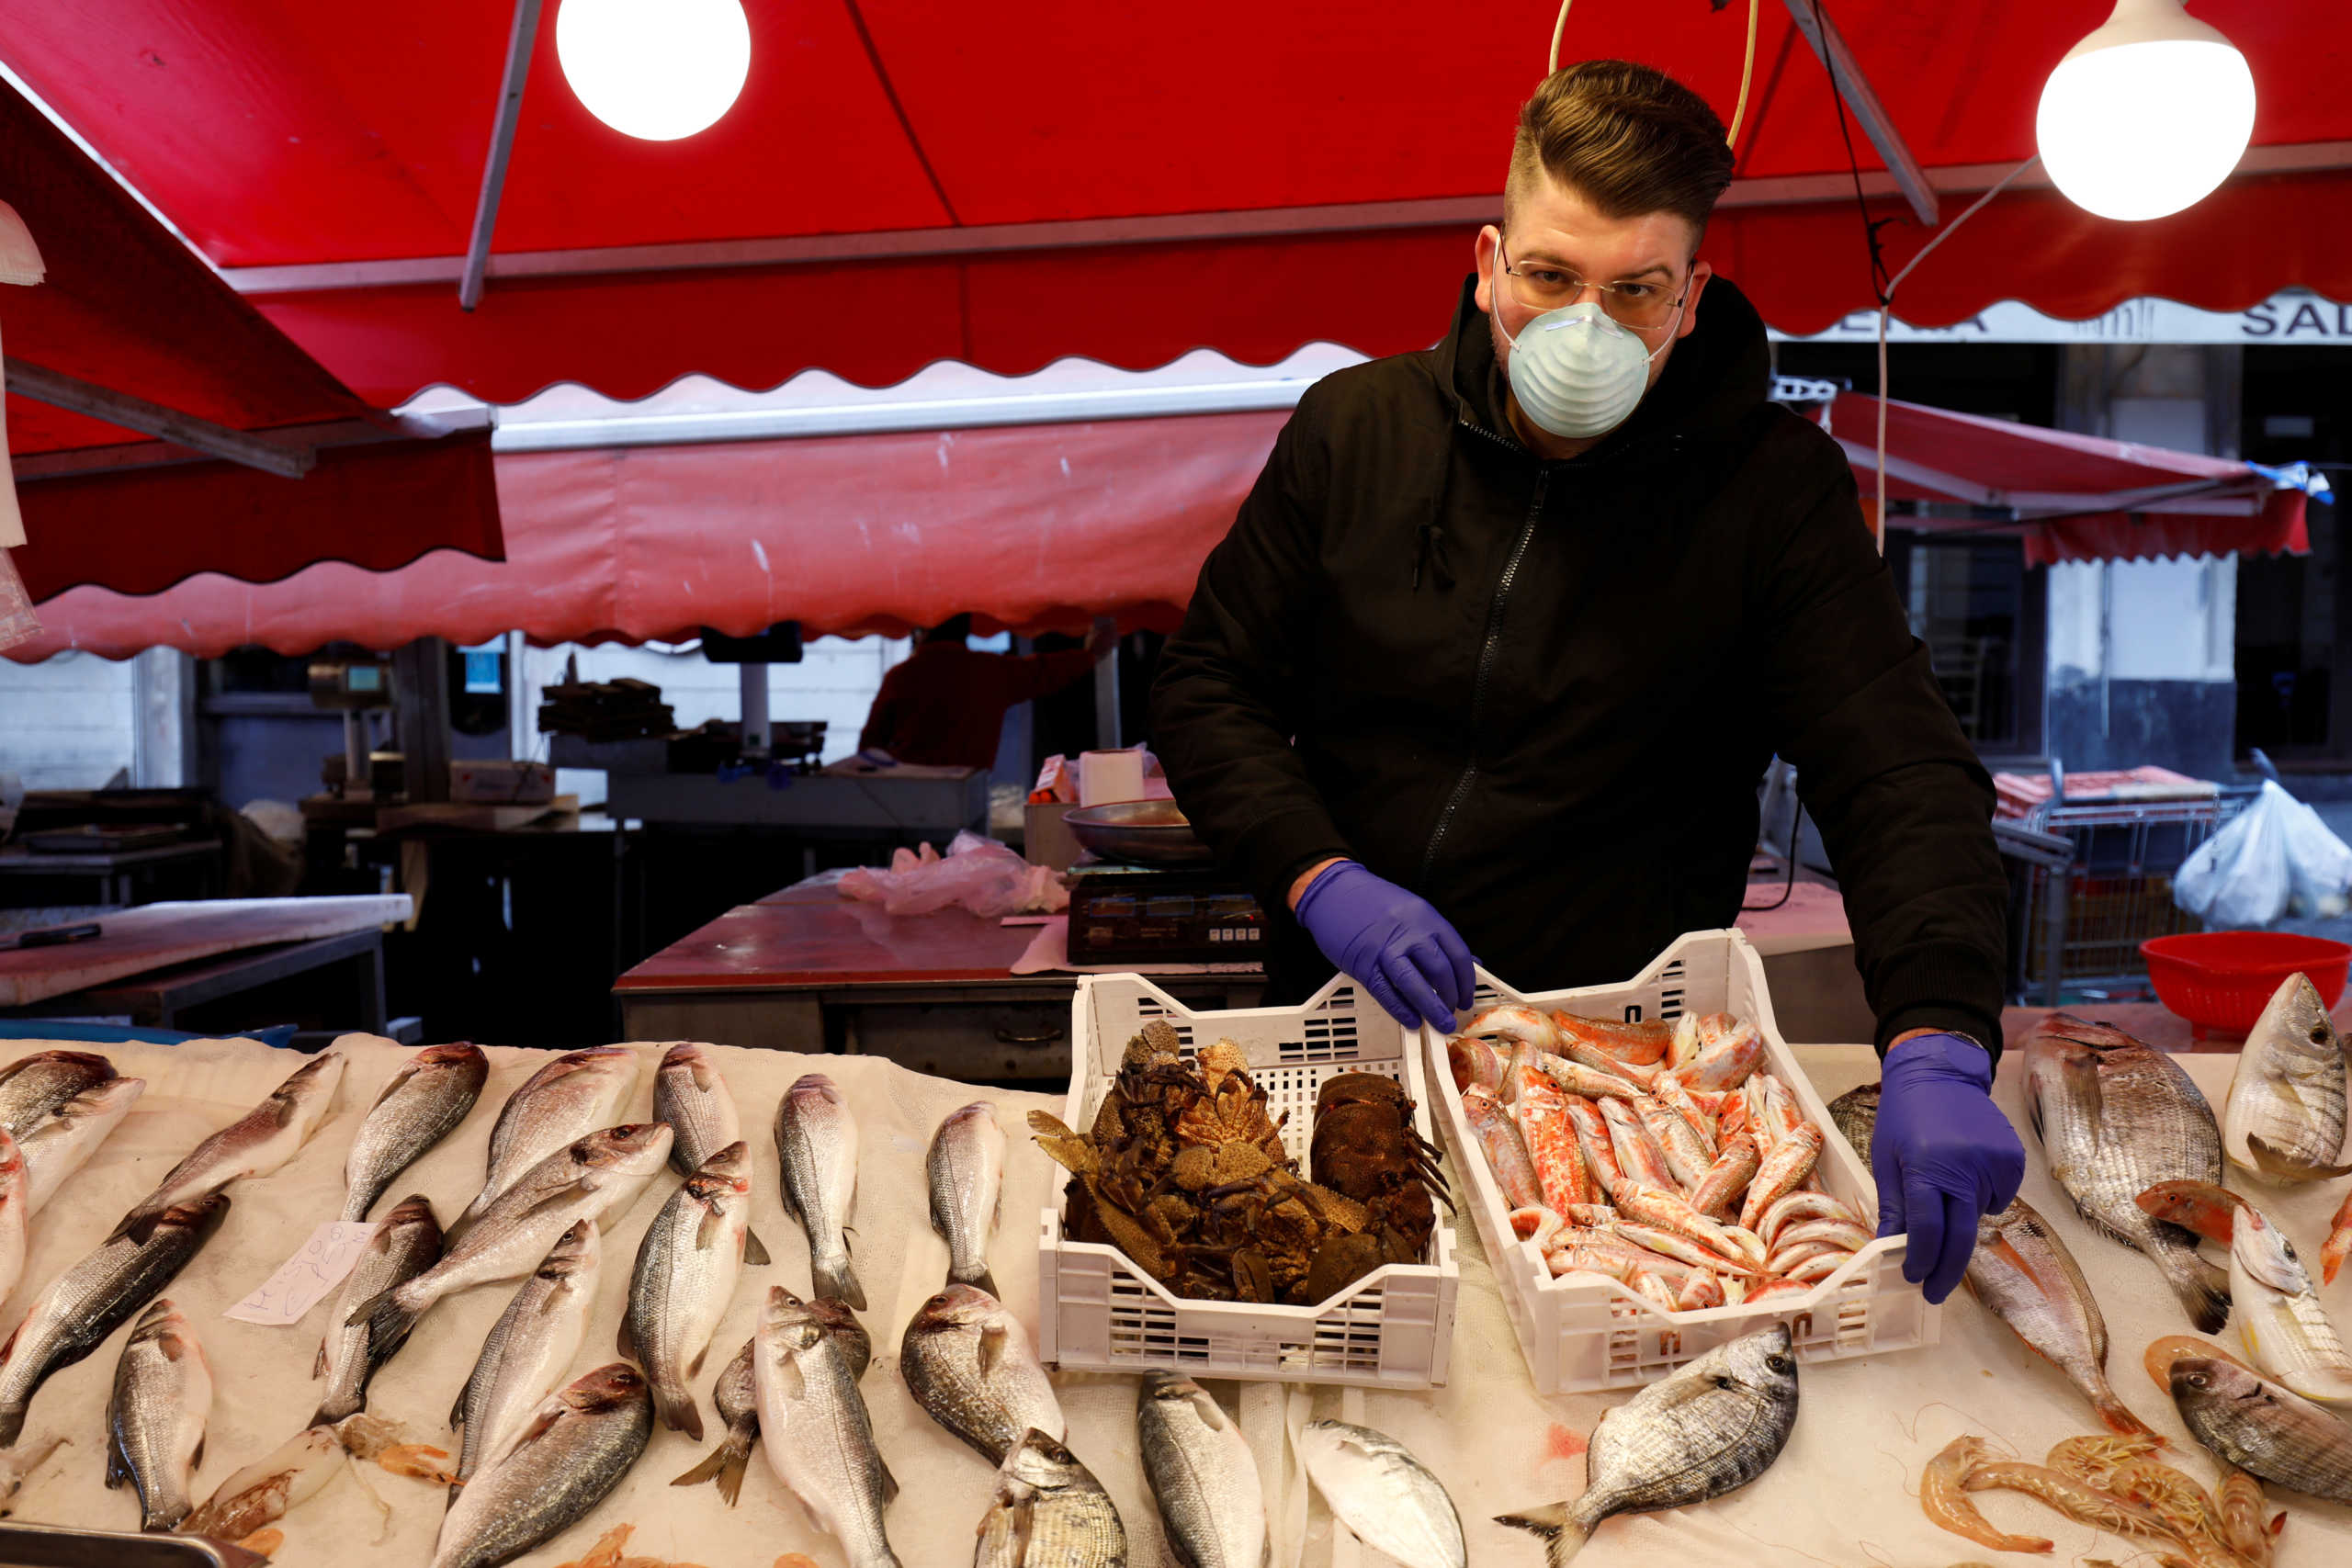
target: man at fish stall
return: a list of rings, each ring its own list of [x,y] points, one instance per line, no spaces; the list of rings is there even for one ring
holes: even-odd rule
[[[1874,1151],[1884,1231],[1908,1230],[1906,1275],[1939,1302],[1962,1278],[1978,1215],[2007,1205],[2023,1173],[2019,1137],[1989,1098],[2005,975],[2007,886],[1990,831],[1991,784],[1951,714],[1862,518],[1849,466],[1826,432],[1767,400],[1770,352],[1756,309],[1700,254],[1707,220],[1735,166],[1721,121],[1697,95],[1651,67],[1598,60],[1548,76],[1521,111],[1498,226],[1480,230],[1450,330],[1436,348],[1340,370],[1306,390],[1228,534],[1204,563],[1182,630],[1167,644],[1153,693],[1153,743],[1193,826],[1271,910],[1270,1000],[1301,1000],[1338,966],[1403,1022],[1450,1029],[1473,998],[1472,959],[1525,990],[1623,980],[1683,931],[1735,922],[1758,827],[1757,781],[1774,754],[1790,760],[1838,876],[1885,1065]]]

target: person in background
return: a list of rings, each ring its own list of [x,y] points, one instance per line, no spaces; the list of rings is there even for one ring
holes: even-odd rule
[[[1083,648],[1031,655],[987,653],[967,648],[972,617],[961,614],[925,632],[910,658],[886,673],[860,737],[860,752],[881,752],[902,763],[989,769],[996,758],[1005,713],[1019,704],[1056,692],[1086,675],[1114,647],[1114,638],[1099,628],[1090,634]]]
[[[2007,887],[1989,824],[1994,791],[1939,690],[1860,513],[1852,470],[1828,434],[1769,400],[1770,350],[1756,309],[1700,254],[1708,215],[1735,172],[1723,125],[1699,96],[1650,67],[1600,60],[1554,73],[1522,109],[1497,225],[1480,230],[1452,329],[1437,348],[1338,370],[1306,391],[1160,658],[1151,730],[1176,798],[1197,831],[1269,908],[1269,1002],[1296,1001],[1340,968],[1404,1023],[1451,1030],[1473,998],[1473,958],[1526,991],[1623,980],[1681,933],[1736,921],[1758,832],[1757,781],[1775,753],[1788,760],[1837,871],[1884,1066],[1873,1153],[1883,1233],[1908,1232],[1905,1274],[1939,1302],[1961,1281],[1982,1215],[2012,1201],[2025,1168],[2020,1138],[1988,1094],[2001,1045]]]

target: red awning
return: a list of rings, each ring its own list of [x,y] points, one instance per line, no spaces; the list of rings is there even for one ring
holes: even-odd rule
[[[636,142],[592,120],[565,85],[543,17],[480,310],[461,312],[454,297],[498,93],[509,7],[427,0],[398,7],[90,0],[11,17],[8,62],[296,337],[366,398],[391,402],[438,381],[503,403],[565,380],[633,399],[692,371],[756,389],[817,366],[865,385],[892,384],[941,357],[1018,374],[1071,354],[1133,369],[1205,345],[1261,364],[1317,338],[1379,354],[1426,345],[1442,332],[1477,224],[1495,209],[1509,124],[1537,73],[1554,0],[1481,10],[1371,0],[1346,10],[1209,0],[1170,10],[1046,0],[1011,10],[885,0],[753,5],[752,75],[740,101],[710,131],[675,143]],[[2234,310],[2294,284],[2352,299],[2352,115],[2339,69],[2352,24],[2336,6],[2201,0],[2198,10],[2245,51],[2261,96],[2254,148],[2241,175],[2189,212],[2145,225],[2091,219],[2045,188],[2012,188],[1957,233],[1903,286],[1904,319],[1945,325],[2005,298],[2078,319],[2142,295]],[[1708,254],[1782,330],[1809,333],[1874,301],[1828,79],[1782,5],[1765,5],[1736,184],[1709,234]],[[1826,8],[1941,197],[1945,220],[2031,150],[2034,105],[2047,71],[2109,12],[2109,0],[2002,6],[1836,0]],[[1727,112],[1736,93],[1747,7],[1674,11],[1616,1],[1571,12],[1564,56],[1645,58],[1677,72]],[[1858,127],[1852,135],[1896,266],[1926,240]]]
[[[19,214],[41,252],[47,277],[33,287],[0,287],[0,321],[12,384],[45,372],[98,395],[120,394],[233,434],[266,434],[277,447],[315,450],[317,466],[299,479],[216,459],[103,420],[10,393],[5,422],[28,540],[11,558],[35,601],[84,582],[149,593],[206,569],[268,581],[329,558],[394,568],[440,547],[496,556],[501,547],[487,431],[435,441],[425,425],[405,428],[351,391],[235,292],[19,96],[0,87],[0,193]]]
[[[1887,400],[1886,471],[1892,525],[1936,533],[2004,533],[2023,537],[2028,563],[2244,553],[2308,553],[2304,492],[2244,462],[2042,428]],[[1854,467],[1867,509],[1875,504],[1877,398],[1851,392],[1838,394],[1824,420]],[[1908,503],[1916,514],[1901,515],[1897,503]]]
[[[442,551],[387,573],[328,562],[260,587],[206,573],[147,598],[80,587],[40,606],[48,631],[8,655],[28,661],[73,647],[117,658],[159,644],[212,658],[244,643],[298,655],[336,638],[386,649],[427,634],[473,643],[519,628],[537,642],[681,639],[706,625],[740,636],[793,618],[809,634],[902,633],[969,610],[989,628],[1080,630],[1095,614],[1164,630],[1176,625],[1206,551],[1224,535],[1287,415],[1274,412],[1007,428],[501,456],[496,464],[508,558],[494,562]]]

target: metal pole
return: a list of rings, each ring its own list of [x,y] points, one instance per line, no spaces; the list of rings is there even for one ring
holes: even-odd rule
[[[766,756],[771,750],[768,664],[747,661],[739,665],[741,747],[746,755]]]
[[[1938,195],[1898,132],[1889,114],[1864,76],[1831,17],[1815,0],[1786,0],[1793,22],[1831,76],[1835,85],[1886,164],[1888,173],[1921,223],[1932,227],[1939,221]]]
[[[472,311],[481,299],[490,248],[526,81],[542,0],[516,0],[502,84],[469,247],[459,282],[458,298],[462,309]]]
[[[1119,695],[1119,650],[1114,641],[1108,655],[1096,664],[1094,671],[1097,750],[1116,750],[1123,746]],[[1115,620],[1112,616],[1096,617],[1094,627],[1098,633],[1115,636]]]
[[[5,384],[6,392],[97,419],[284,478],[301,479],[316,462],[311,447],[281,443],[234,429],[12,357],[5,362]]]

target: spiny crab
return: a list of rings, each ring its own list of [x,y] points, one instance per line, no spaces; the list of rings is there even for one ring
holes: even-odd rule
[[[1434,1179],[1433,1152],[1415,1140],[1406,1147],[1411,1180],[1397,1176],[1384,1120],[1401,1115],[1409,1136],[1410,1104],[1390,1080],[1349,1074],[1331,1081],[1387,1084],[1394,1096],[1363,1087],[1340,1092],[1340,1128],[1331,1146],[1340,1175],[1330,1186],[1302,1179],[1282,1146],[1283,1120],[1268,1115],[1266,1091],[1250,1077],[1239,1046],[1220,1040],[1186,1063],[1173,1028],[1157,1020],[1126,1046],[1122,1066],[1088,1133],[1080,1134],[1046,1112],[1032,1111],[1029,1122],[1046,1153],[1071,1172],[1066,1197],[1066,1233],[1073,1239],[1115,1246],[1148,1274],[1182,1296],[1312,1305],[1386,1262],[1414,1261],[1424,1256],[1433,1217],[1423,1179]],[[1317,1162],[1322,1169],[1325,1137],[1318,1119]],[[1334,1189],[1340,1180],[1365,1192]]]

